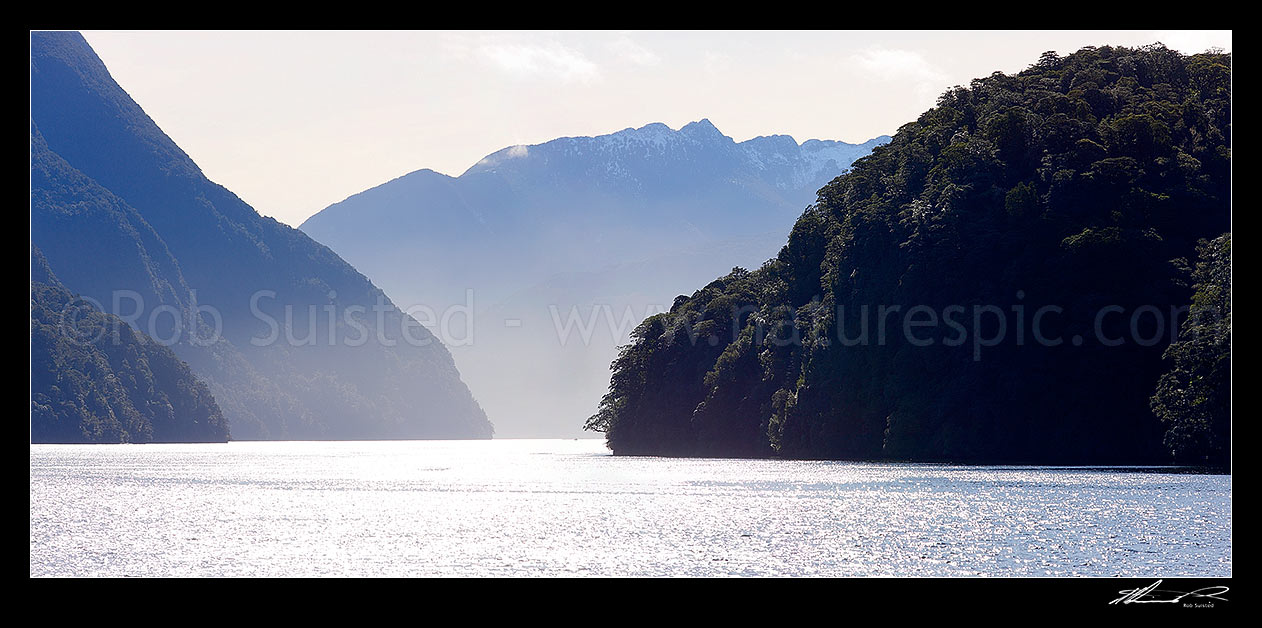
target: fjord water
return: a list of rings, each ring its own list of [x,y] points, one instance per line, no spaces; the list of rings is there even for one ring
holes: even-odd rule
[[[32,445],[30,449],[30,576],[773,576],[1231,576],[1231,476],[1174,472],[1170,469],[969,466],[761,460],[613,457],[600,440],[498,440],[490,441],[263,442],[180,445]]]

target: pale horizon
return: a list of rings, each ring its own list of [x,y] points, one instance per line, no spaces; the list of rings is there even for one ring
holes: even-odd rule
[[[1012,73],[1027,68],[1046,50],[1067,54],[1086,46],[1164,44],[1188,55],[1213,47],[1231,50],[1231,31],[754,31],[532,31],[524,32],[86,31],[82,32],[117,81],[212,180],[234,192],[261,213],[295,227],[329,205],[413,171],[428,169],[456,177],[493,151],[565,137],[596,136],[659,122],[675,129],[704,118],[737,142],[764,135],[789,135],[799,142],[821,139],[860,143],[895,131],[933,105],[943,90],[998,71]]]

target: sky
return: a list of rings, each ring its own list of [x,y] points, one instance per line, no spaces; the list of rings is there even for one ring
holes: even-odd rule
[[[1016,73],[1034,63],[1045,50],[1066,54],[1088,45],[1140,45],[1159,42],[1188,54],[1216,47],[1231,51],[1231,31],[423,31],[84,31],[84,35],[115,78],[161,128],[197,162],[207,176],[237,194],[261,213],[293,226],[332,203],[423,167],[456,177],[489,153],[511,146],[542,143],[558,137],[600,135],[659,121],[675,129],[705,117],[736,142],[762,135],[787,134],[798,140],[831,139],[857,143],[895,130],[930,107],[943,90],[995,72]]]

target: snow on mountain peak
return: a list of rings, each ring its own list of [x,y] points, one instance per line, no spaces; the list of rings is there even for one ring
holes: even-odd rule
[[[738,144],[751,166],[762,173],[765,178],[781,189],[796,189],[818,185],[844,172],[854,160],[867,154],[875,143],[884,143],[876,140],[857,145],[838,141],[811,139],[800,144],[790,135],[771,135],[756,137]]]
[[[641,144],[664,145],[669,143],[676,139],[677,132],[663,123],[651,123],[638,128],[628,128],[612,134],[587,138],[574,138],[578,139],[586,139],[603,146],[612,145],[623,145],[633,143]]]
[[[600,136],[567,137],[532,146],[520,145],[505,148],[481,160],[471,170],[493,170],[511,160],[562,156],[572,163],[588,162],[583,170],[592,173],[599,172],[617,179],[635,178],[627,159],[710,160],[717,159],[737,164],[781,189],[797,189],[817,185],[842,173],[857,158],[867,154],[874,145],[889,141],[886,135],[858,145],[838,141],[812,139],[800,144],[790,135],[760,136],[738,143],[722,133],[708,118],[702,118],[675,130],[663,123],[657,122]]]
[[[713,139],[726,138],[711,122],[708,118],[704,118],[698,121],[691,122],[680,129],[679,133],[697,139]]]

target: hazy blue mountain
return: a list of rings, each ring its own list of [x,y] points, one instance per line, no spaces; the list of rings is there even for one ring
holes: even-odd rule
[[[483,438],[491,436],[492,426],[461,380],[450,354],[435,337],[393,305],[384,293],[342,259],[301,232],[261,215],[226,189],[208,180],[192,160],[166,136],[114,80],[80,34],[35,32],[31,36],[31,237],[65,287],[131,322],[142,333],[168,344],[204,380],[231,423],[234,438]]]
[[[883,136],[858,145],[812,139],[800,145],[790,136],[759,137],[737,144],[704,119],[675,130],[659,123],[602,136],[562,138],[538,145],[509,147],[487,156],[456,178],[426,169],[410,173],[325,208],[299,226],[306,234],[327,245],[401,300],[429,304],[463,303],[465,289],[474,288],[484,300],[496,301],[552,274],[619,263],[641,261],[730,239],[783,231],[815,197],[816,190],[889,137]],[[417,278],[417,268],[444,268],[442,276]]]
[[[736,265],[756,265],[776,253],[786,231],[815,196],[816,190],[889,138],[884,136],[859,144],[819,140],[802,142],[783,134],[736,142],[705,119],[674,130],[659,122],[602,136],[561,138],[538,145],[508,147],[485,157],[458,177],[420,169],[327,207],[299,227],[344,257],[407,307],[419,306],[444,336],[473,391],[496,419],[501,433],[516,436],[578,435],[574,417],[588,417],[608,381],[608,363],[633,326],[648,313],[669,308],[676,295]]]
[[[197,366],[199,373],[214,392],[221,407],[230,417],[239,437],[298,434],[288,426],[311,422],[301,403],[253,367],[226,337],[213,338],[213,333],[196,309],[196,297],[163,239],[136,210],[51,151],[38,128],[31,123],[31,246],[43,248],[41,258],[57,268],[68,284],[95,301],[98,308],[126,316],[141,311],[139,325],[158,338],[171,339],[181,358]],[[167,306],[179,312],[179,317],[156,316],[151,327],[147,315]],[[193,342],[192,338],[205,338],[208,342]]]

